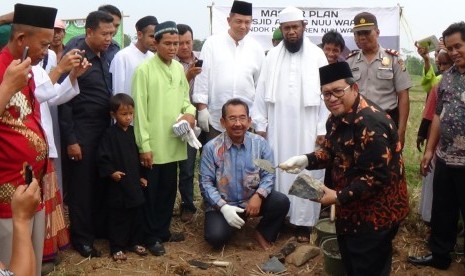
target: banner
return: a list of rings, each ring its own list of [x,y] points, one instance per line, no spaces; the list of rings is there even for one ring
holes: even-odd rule
[[[333,29],[341,33],[346,43],[347,51],[355,49],[358,49],[355,44],[352,29],[354,16],[361,12],[369,12],[373,14],[377,17],[378,27],[380,31],[379,42],[382,47],[399,50],[400,44],[400,6],[393,7],[369,8],[358,7],[350,8],[332,8],[310,7],[299,8],[303,11],[303,16],[308,22],[305,33],[313,43],[320,44],[322,36],[328,31]],[[257,40],[266,51],[272,47],[271,40],[273,31],[279,27],[279,12],[285,8],[278,7],[253,7],[253,20],[249,34]],[[212,34],[225,31],[229,29],[227,21],[231,7],[218,6],[212,5],[211,10],[212,14],[211,25]]]
[[[65,22],[66,26],[66,34],[63,43],[66,45],[69,40],[75,36],[85,34],[85,24],[86,20],[84,19],[73,19],[71,20],[62,20]],[[122,28],[123,22],[121,20],[121,24],[116,34],[113,38],[118,44],[121,48],[123,47],[124,43],[124,36]]]

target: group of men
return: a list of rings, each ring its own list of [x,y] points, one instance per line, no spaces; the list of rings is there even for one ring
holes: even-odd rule
[[[248,34],[252,21],[252,3],[234,0],[228,19],[229,31],[211,36],[205,42],[198,58],[192,50],[193,32],[189,26],[169,21],[159,23],[154,16],[143,17],[136,24],[137,42],[121,50],[112,39],[121,21],[121,13],[115,7],[91,12],[86,19],[86,36],[75,38],[64,47],[62,43],[53,41],[53,27],[57,36],[62,37],[63,28],[54,23],[57,9],[16,4],[10,41],[0,55],[3,72],[21,71],[14,84],[0,83],[9,92],[1,95],[1,147],[7,149],[0,157],[2,167],[0,179],[1,201],[0,227],[11,227],[10,199],[16,187],[25,182],[20,173],[24,161],[32,165],[35,177],[42,183],[47,172],[48,147],[37,100],[38,74],[29,72],[28,62],[36,66],[44,57],[50,43],[58,56],[72,58],[70,70],[50,72],[51,83],[58,74],[63,81],[67,76],[76,81],[80,93],[61,103],[59,117],[64,153],[64,185],[70,220],[71,240],[74,248],[84,257],[98,257],[100,253],[94,246],[94,238],[104,237],[106,204],[100,196],[106,192],[98,174],[96,154],[100,138],[111,123],[108,105],[112,94],[125,93],[134,97],[135,109],[134,131],[141,169],[148,182],[144,192],[144,242],[149,251],[156,256],[165,254],[164,242],[185,240],[182,233],[170,233],[170,227],[177,190],[178,170],[182,202],[181,219],[188,223],[196,211],[193,201],[193,183],[195,160],[200,145],[193,131],[197,123],[206,138],[201,156],[199,182],[205,205],[204,239],[216,249],[225,245],[236,229],[242,228],[248,217],[262,216],[255,233],[256,241],[266,250],[276,241],[286,216],[294,227],[297,242],[309,242],[311,228],[318,221],[321,205],[337,204],[336,228],[343,261],[348,275],[390,275],[393,241],[400,223],[408,214],[408,199],[402,154],[409,111],[408,90],[412,83],[397,52],[384,48],[378,43],[379,31],[376,16],[365,12],[355,15],[353,31],[358,50],[350,54],[345,63],[333,54],[344,51],[344,43],[337,34],[331,33],[324,39],[322,49],[305,37],[306,21],[301,10],[294,7],[286,7],[278,15],[283,40],[267,53]],[[449,187],[435,188],[430,245],[434,254],[425,258],[411,258],[410,262],[444,268],[450,265],[451,228],[445,233],[441,224],[452,225],[456,217],[443,214],[465,211],[462,198],[456,199],[453,211],[448,203],[450,188],[460,194],[459,178],[463,176],[463,117],[460,111],[465,98],[457,93],[462,84],[455,75],[460,75],[465,34],[463,23],[457,23],[444,32],[446,46],[455,64],[445,75],[422,166],[427,170],[440,136],[441,143],[436,155],[443,163],[436,167],[435,178],[450,183]],[[324,195],[318,203],[287,194],[298,170],[322,181],[326,175]],[[35,251],[39,273],[44,232],[43,210],[34,215]],[[267,159],[271,164],[282,161],[275,175],[255,166],[254,159]],[[178,137],[172,130],[185,121],[188,131]],[[2,249],[1,261],[9,263],[9,249]],[[21,63],[13,60],[22,57],[25,46],[29,47],[26,60]],[[35,16],[38,9],[44,10],[40,17]],[[2,243],[12,238],[2,237]]]

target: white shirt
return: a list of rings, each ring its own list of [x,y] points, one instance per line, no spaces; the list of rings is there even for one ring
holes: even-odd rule
[[[136,67],[140,64],[146,59],[153,57],[155,55],[150,50],[145,53],[141,52],[132,42],[129,46],[119,51],[114,57],[111,63],[110,67],[110,71],[112,74],[113,94],[121,93],[125,93],[131,96],[132,95],[131,90],[132,80]]]
[[[200,57],[203,61],[202,72],[196,77],[192,99],[193,103],[200,103],[208,105],[208,109],[210,114],[213,128],[219,131],[224,130],[220,124],[221,112],[221,108],[226,101],[232,98],[239,98],[245,101],[251,110],[255,94],[255,89],[263,62],[265,57],[263,48],[252,38],[247,36],[236,44],[236,43],[226,31],[225,33],[213,35],[206,40],[202,48]]]
[[[40,103],[41,121],[42,126],[44,129],[49,148],[49,158],[58,158],[57,145],[56,147],[54,136],[54,126],[50,110],[50,106],[56,106],[65,103],[80,93],[77,81],[74,86],[71,83],[69,76],[60,84],[57,83],[53,85],[49,77],[47,72],[43,69],[41,63],[32,67],[32,71],[34,75],[34,80],[36,88],[34,93],[36,98]],[[56,62],[55,65],[50,67],[56,67]]]

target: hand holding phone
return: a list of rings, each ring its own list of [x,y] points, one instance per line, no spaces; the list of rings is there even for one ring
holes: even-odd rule
[[[30,47],[26,46],[25,47],[23,50],[21,61],[22,62],[26,59],[28,55],[29,48]]]
[[[24,171],[25,169],[25,184],[28,185],[32,182],[33,174],[32,166],[26,163],[25,166]]]
[[[202,67],[203,63],[203,60],[199,59],[198,59],[195,64],[195,67]]]

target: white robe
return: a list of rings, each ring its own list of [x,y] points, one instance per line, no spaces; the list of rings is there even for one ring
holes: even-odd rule
[[[123,49],[118,52],[114,57],[111,63],[109,71],[112,73],[112,84],[113,94],[121,93],[125,93],[131,96],[132,94],[131,90],[132,88],[132,81],[135,70],[142,62],[149,58],[153,57],[155,55],[150,50],[145,53],[141,52],[135,45],[136,44],[131,43],[130,45]]]
[[[35,84],[35,96],[40,103],[41,119],[41,124],[44,129],[49,148],[49,158],[57,159],[54,164],[61,193],[63,191],[62,186],[61,150],[60,139],[60,134],[58,118],[58,111],[57,106],[70,100],[80,93],[79,87],[77,81],[73,85],[68,77],[60,84],[57,83],[53,85],[48,75],[49,71],[45,71],[42,67],[42,62],[32,68]],[[55,56],[55,60],[49,60],[47,64],[47,69],[50,70],[57,66]],[[50,57],[56,54],[53,51],[53,55],[48,54]]]
[[[323,51],[307,40],[306,46],[296,53],[292,54],[287,51],[277,54],[283,47],[282,43],[269,52],[262,69],[257,87],[257,91],[252,112],[252,116],[256,131],[267,131],[267,138],[273,151],[275,163],[282,162],[293,156],[313,152],[315,148],[315,143],[318,135],[326,134],[325,125],[329,113],[322,99],[318,100],[314,97],[319,97],[319,67],[326,65],[327,61]],[[288,194],[291,204],[289,212],[290,223],[301,226],[314,226],[319,218],[320,204],[293,196]],[[275,189],[286,195],[296,176],[277,170]],[[324,181],[324,170],[304,171],[320,181]],[[309,104],[304,104],[304,93],[311,93]],[[310,78],[314,80],[306,89],[302,88],[307,84],[304,78]],[[269,85],[275,85],[273,96],[269,98]],[[276,81],[270,81],[270,74],[274,74]],[[310,51],[303,55],[303,49]]]
[[[208,105],[208,110],[210,114],[211,126],[218,131],[225,131],[220,122],[222,105],[228,100],[234,98],[239,98],[248,104],[251,109],[253,102],[255,93],[255,89],[259,76],[262,64],[265,57],[264,51],[260,44],[248,35],[237,44],[227,32],[226,32],[211,36],[203,44],[199,59],[203,60],[202,72],[196,76],[192,98],[192,103],[200,103]]]

